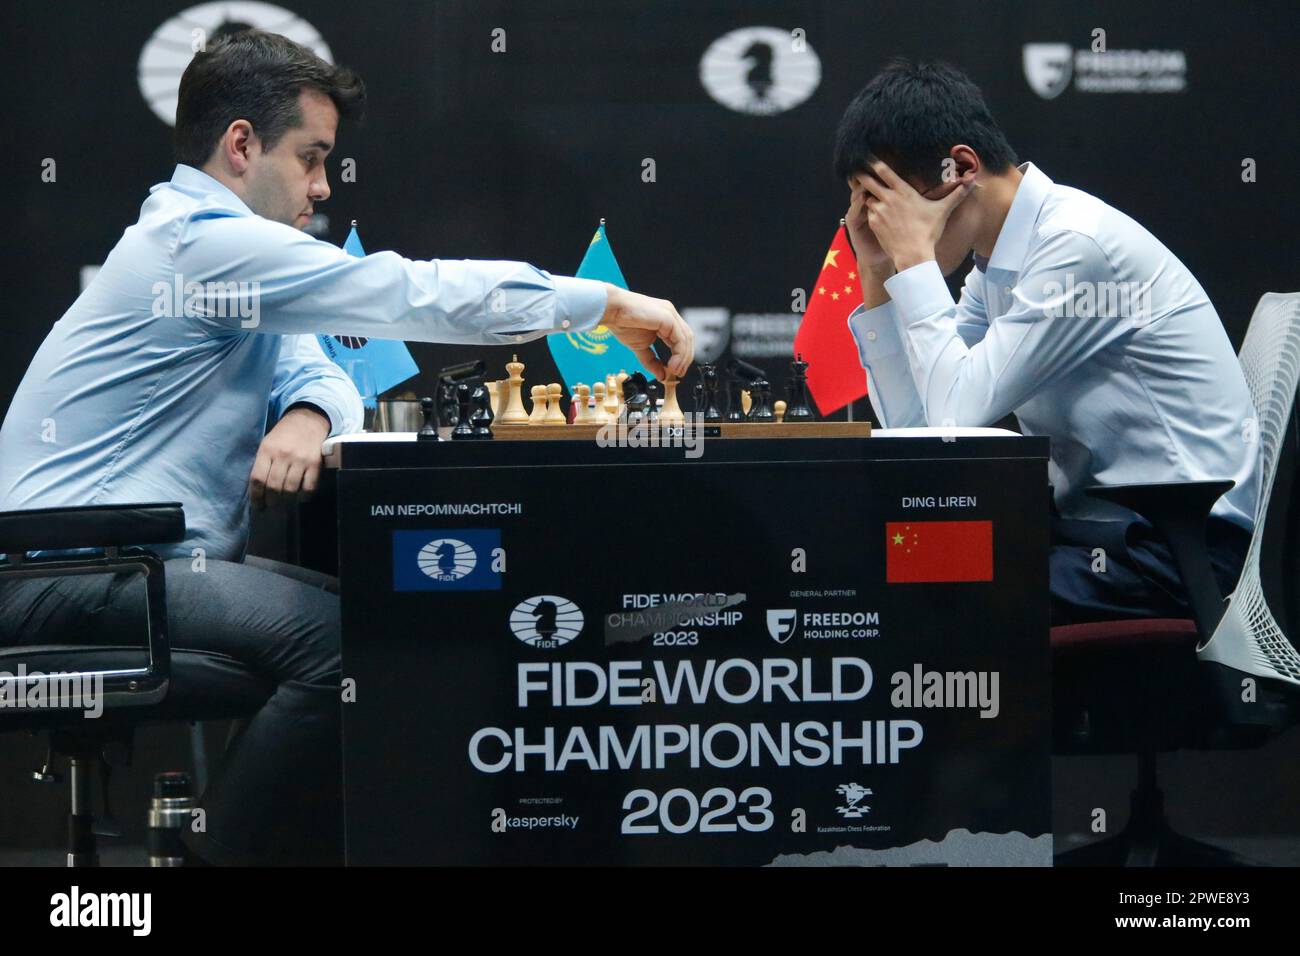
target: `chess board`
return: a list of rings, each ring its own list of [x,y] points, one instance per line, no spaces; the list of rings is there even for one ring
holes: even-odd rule
[[[779,438],[866,438],[871,436],[871,422],[820,422],[794,423],[760,422],[725,422],[721,423],[707,423],[701,426],[705,438],[738,439]],[[507,425],[493,424],[493,440],[540,440],[544,441],[559,440],[596,441],[604,425],[588,424],[575,424],[562,426],[530,425]],[[670,428],[690,429],[696,426],[688,424],[676,426],[660,426],[661,432],[668,432]]]

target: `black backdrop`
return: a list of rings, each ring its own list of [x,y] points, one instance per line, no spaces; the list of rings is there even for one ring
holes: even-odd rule
[[[1296,41],[1295,3],[1092,3],[812,2],[475,2],[471,0],[283,0],[368,82],[372,105],[364,128],[343,130],[331,164],[330,240],[341,243],[349,219],[359,219],[366,248],[418,257],[523,259],[560,274],[574,271],[601,216],[630,285],[678,304],[789,319],[792,288],[811,285],[847,201],[828,163],[834,125],[851,97],[890,54],[950,59],[979,83],[1017,151],[1058,181],[1091,191],[1145,224],[1187,264],[1209,292],[1235,345],[1260,294],[1299,287]],[[5,140],[0,245],[0,409],[8,400],[47,330],[79,293],[81,268],[97,264],[136,217],[150,185],[170,177],[169,127],[149,109],[137,81],[140,53],[155,30],[191,4],[175,0],[6,2],[0,8]],[[1202,832],[1294,832],[1295,744],[1286,739],[1265,751],[1221,759],[1207,776],[1204,763],[1174,762],[1170,791],[1185,795],[1175,810]],[[821,65],[821,83],[803,104],[774,116],[749,115],[722,107],[700,85],[700,60],[709,45],[732,30],[752,25],[803,30]],[[1172,50],[1185,60],[1185,89],[1169,93],[1101,93],[1084,90],[1078,75],[1053,99],[1034,92],[1021,61],[1024,45],[1056,43],[1087,51],[1097,29],[1105,30],[1108,50]],[[0,782],[0,842],[58,839],[58,812],[31,805],[6,772]],[[1128,771],[1096,766],[1085,788],[1058,779],[1058,823],[1074,827],[1099,801],[1122,806]],[[414,343],[425,393],[438,367],[482,351]],[[544,342],[519,348],[533,382],[556,378]],[[1256,783],[1204,796],[1206,777]],[[356,183],[340,181],[338,160],[356,160]],[[506,53],[491,52],[493,28],[506,30]],[[1256,161],[1256,182],[1242,182],[1245,158]],[[56,161],[57,181],[42,182],[44,160]],[[749,355],[780,379],[780,361]],[[645,158],[655,159],[656,182],[641,179]],[[141,799],[149,786],[144,769],[132,785]],[[487,355],[498,371],[508,352],[498,348]],[[1284,547],[1270,525],[1273,556]]]
[[[349,219],[359,219],[368,250],[393,249],[415,258],[520,258],[557,273],[572,274],[601,216],[630,285],[678,304],[777,317],[772,328],[791,327],[791,289],[812,284],[847,198],[829,169],[829,147],[835,123],[852,95],[889,54],[951,59],[979,82],[1017,151],[1057,180],[1095,193],[1144,223],[1185,261],[1208,291],[1236,343],[1261,292],[1296,288],[1300,193],[1293,185],[1298,107],[1294,4],[1227,4],[820,2],[536,2],[293,0],[285,5],[306,20],[368,82],[372,105],[364,128],[343,130],[331,164],[330,240],[342,242]],[[6,403],[43,335],[78,294],[81,267],[98,263],[137,214],[149,185],[170,177],[169,127],[149,110],[136,79],[141,50],[157,28],[190,5],[172,0],[101,2],[6,3],[2,36],[8,140],[3,257],[5,349],[0,352],[0,400]],[[757,25],[803,30],[821,65],[821,84],[801,106],[770,117],[738,113],[715,102],[700,83],[700,58],[712,42],[734,29]],[[1054,99],[1033,92],[1021,62],[1025,43],[1061,43],[1086,51],[1101,28],[1109,50],[1177,50],[1186,59],[1185,90],[1174,93],[1093,93],[1074,81]],[[415,344],[424,392],[437,368],[474,350]],[[532,382],[556,378],[544,342],[522,348]],[[356,160],[356,183],[340,182],[338,159]],[[748,353],[780,380],[784,361]],[[1242,182],[1242,159],[1257,161],[1257,182]],[[42,161],[56,160],[57,182],[42,182]],[[506,52],[492,52],[492,30],[505,29]],[[656,182],[642,181],[644,159],[655,159]],[[507,353],[499,348],[487,356],[498,375]]]

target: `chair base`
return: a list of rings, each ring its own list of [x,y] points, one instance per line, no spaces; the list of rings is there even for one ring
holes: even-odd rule
[[[1155,784],[1155,753],[1139,754],[1139,784],[1131,796],[1129,821],[1119,834],[1054,856],[1055,866],[1163,867],[1254,867],[1267,865],[1173,831],[1165,815],[1163,795]]]

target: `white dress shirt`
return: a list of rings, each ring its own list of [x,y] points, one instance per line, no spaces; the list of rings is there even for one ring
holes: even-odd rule
[[[170,182],[153,186],[136,223],[127,229],[92,282],[53,327],[31,362],[0,428],[0,510],[179,500],[185,507],[187,540],[156,549],[166,557],[189,557],[200,547],[208,559],[240,560],[246,543],[250,473],[269,413],[276,419],[295,402],[309,402],[327,413],[332,435],[359,430],[364,409],[354,384],[321,350],[315,333],[435,342],[513,344],[561,330],[587,331],[602,319],[607,297],[604,283],[552,275],[522,262],[406,259],[390,251],[355,258],[337,247],[255,214],[231,190],[198,169],[178,164]]]
[[[1029,162],[989,259],[977,256],[956,304],[935,260],[899,272],[884,283],[892,301],[871,310],[860,307],[848,318],[868,377],[869,395],[882,426],[989,426],[1013,412],[1025,434],[1051,437],[1049,473],[1058,510],[1065,517],[1089,520],[1132,519],[1131,512],[1084,495],[1084,486],[1231,478],[1237,484],[1214,505],[1212,513],[1251,530],[1260,489],[1256,414],[1241,368],[1218,316],[1202,287],[1171,251],[1133,219],[1079,189],[1057,185]]]

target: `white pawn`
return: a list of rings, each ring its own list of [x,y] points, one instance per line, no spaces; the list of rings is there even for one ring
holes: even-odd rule
[[[527,421],[527,425],[541,425],[546,417],[547,409],[547,388],[543,385],[535,385],[531,387],[532,409]]]
[[[562,408],[562,400],[563,386],[555,382],[546,387],[548,402],[547,411],[541,424],[551,426],[568,424]]]
[[[606,407],[606,387],[604,382],[596,382],[593,386],[593,395],[594,405],[587,423],[601,425],[607,424],[610,420]]]
[[[576,394],[573,399],[575,403],[575,414],[573,424],[588,424],[591,420],[588,404],[590,399],[590,390],[588,386],[580,383],[576,387]]]

